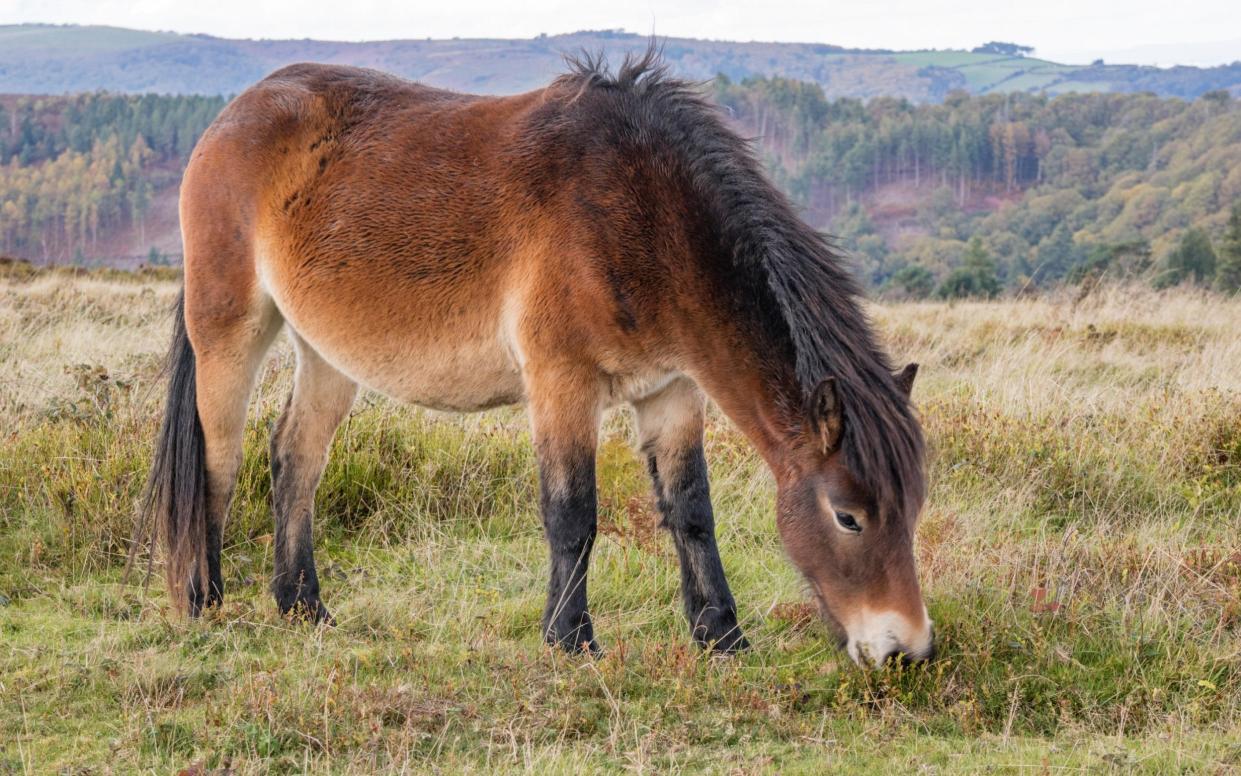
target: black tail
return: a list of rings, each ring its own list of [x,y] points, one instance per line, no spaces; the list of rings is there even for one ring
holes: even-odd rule
[[[169,378],[166,406],[143,501],[141,525],[150,525],[152,518],[163,550],[165,571],[170,594],[176,607],[195,617],[205,606],[219,601],[218,579],[208,591],[207,536],[207,478],[204,436],[197,410],[195,355],[187,334],[184,313],[184,295],[183,291],[176,301],[173,336],[166,368]]]

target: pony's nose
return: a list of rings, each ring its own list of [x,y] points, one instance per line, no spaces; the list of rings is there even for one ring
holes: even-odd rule
[[[909,666],[934,661],[936,654],[936,646],[932,640],[921,652],[910,652],[903,648],[899,648],[890,652],[880,661],[880,665],[898,661],[902,666]]]
[[[850,639],[846,648],[851,657],[860,665],[881,666],[897,660],[905,665],[910,665],[925,662],[934,658],[935,648],[931,623],[927,620],[922,628],[910,630],[899,636],[896,628],[886,628],[869,638],[857,639]]]

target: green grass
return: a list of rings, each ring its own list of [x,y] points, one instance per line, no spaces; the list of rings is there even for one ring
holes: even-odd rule
[[[645,475],[629,450],[629,420],[612,417],[600,455],[601,536],[591,569],[592,607],[604,657],[572,657],[544,648],[538,636],[546,569],[526,423],[516,409],[473,416],[440,416],[365,396],[339,433],[318,499],[317,552],[327,602],[340,624],[317,630],[282,621],[265,589],[272,562],[266,440],[289,384],[290,353],[279,348],[257,390],[225,556],[226,605],[200,623],[173,618],[156,574],[149,591],[121,580],[134,511],[158,417],[156,378],[174,284],[152,278],[43,276],[0,281],[0,602],[0,772],[172,772],[196,764],[240,773],[413,771],[578,773],[584,771],[821,772],[827,768],[872,772],[1225,772],[1240,768],[1241,414],[1240,303],[1176,292],[1156,297],[1117,292],[1086,299],[883,306],[874,312],[895,354],[925,364],[915,393],[934,449],[931,496],[919,533],[919,560],[942,656],[924,667],[864,673],[829,643],[775,537],[772,481],[748,443],[723,418],[713,416],[707,438],[722,553],[753,649],[736,659],[711,659],[692,647],[680,610],[675,552],[654,523]]]
[[[1033,91],[1044,90],[1056,92],[1066,76],[1080,68],[1029,57],[1006,56],[958,51],[897,52],[893,57],[896,61],[919,66],[930,66],[955,69],[965,77],[969,91],[982,94],[997,90],[1008,91]],[[1109,84],[1094,84],[1089,91],[1110,91]],[[1078,82],[1073,82],[1072,89],[1083,90]]]

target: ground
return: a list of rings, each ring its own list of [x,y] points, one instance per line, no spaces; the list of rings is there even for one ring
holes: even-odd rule
[[[782,553],[773,525],[773,484],[750,445],[717,413],[707,441],[723,556],[753,649],[738,658],[710,658],[692,647],[680,610],[671,540],[655,527],[644,472],[629,450],[629,420],[610,418],[600,460],[601,536],[592,568],[592,606],[603,657],[571,657],[543,647],[538,634],[546,570],[526,422],[514,409],[473,416],[440,416],[365,396],[338,435],[318,501],[317,548],[333,629],[282,621],[265,587],[272,563],[266,441],[289,384],[290,352],[282,343],[265,372],[254,403],[239,494],[225,539],[226,606],[198,623],[173,617],[157,571],[144,591],[145,552],[127,584],[122,574],[158,417],[160,361],[177,281],[156,275],[9,273],[0,287],[0,773],[559,772],[877,772],[1233,772],[1241,766],[1241,302],[1185,291],[1097,290],[1090,294],[976,303],[878,304],[872,313],[896,359],[924,364],[915,394],[933,450],[930,499],[919,528],[918,555],[941,658],[922,667],[865,672],[853,666],[811,615],[802,584]]]

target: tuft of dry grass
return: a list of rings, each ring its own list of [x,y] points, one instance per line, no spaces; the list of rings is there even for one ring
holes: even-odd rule
[[[800,772],[832,767],[875,772],[1017,770],[1224,772],[1241,768],[1241,302],[1200,293],[1104,287],[1083,298],[876,305],[871,311],[896,357],[924,364],[915,393],[933,450],[931,496],[919,532],[919,558],[943,657],[925,667],[863,673],[830,645],[775,537],[772,481],[747,442],[718,414],[711,416],[707,445],[724,559],[754,650],[733,660],[708,659],[691,646],[680,611],[675,552],[655,523],[643,469],[629,452],[630,423],[623,414],[610,419],[600,456],[601,535],[592,567],[592,607],[607,654],[595,660],[545,650],[537,636],[546,569],[526,422],[516,409],[465,417],[437,415],[365,395],[339,433],[318,499],[318,559],[337,628],[312,630],[280,620],[266,591],[271,545],[266,440],[290,384],[290,349],[278,346],[256,390],[237,500],[225,537],[226,605],[200,623],[173,619],[156,576],[149,592],[119,577],[158,418],[158,375],[176,283],[166,277],[32,272],[0,280],[0,772],[270,772],[481,771],[557,773],[592,771]]]

